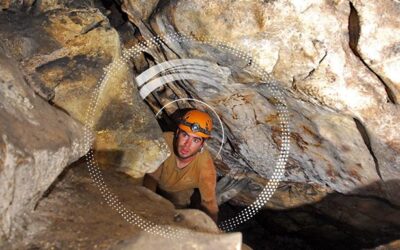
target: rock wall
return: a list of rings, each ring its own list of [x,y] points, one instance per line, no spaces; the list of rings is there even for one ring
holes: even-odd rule
[[[250,4],[246,1],[221,1],[217,3],[213,1],[174,1],[162,8],[150,18],[151,29],[160,35],[175,32],[192,35],[197,38],[215,38],[247,49],[262,66],[282,84],[282,89],[287,96],[291,113],[292,139],[292,152],[285,180],[296,182],[312,182],[342,193],[349,193],[359,187],[379,181],[380,187],[375,190],[375,194],[390,201],[394,204],[398,204],[398,186],[387,186],[387,182],[399,179],[399,139],[398,132],[399,107],[392,99],[391,94],[387,92],[386,83],[380,80],[386,77],[380,72],[371,70],[352,50],[349,44],[349,17],[351,8],[349,1],[305,1],[301,3],[286,1],[255,2]],[[278,148],[271,135],[271,130],[275,125],[267,115],[273,115],[274,109],[259,95],[266,94],[264,90],[251,88],[244,85],[252,81],[256,83],[257,77],[248,79],[241,77],[248,68],[243,68],[244,62],[238,58],[231,60],[218,49],[196,44],[189,44],[166,41],[168,46],[164,53],[167,59],[178,57],[198,57],[229,67],[232,71],[232,76],[229,80],[229,90],[219,89],[218,95],[211,95],[202,84],[186,82],[184,88],[192,90],[191,94],[213,104],[230,130],[231,141],[239,141],[238,150],[256,172],[268,174],[272,170],[262,164],[271,160],[271,154],[266,150],[258,152],[258,148]],[[134,17],[126,10],[131,20],[141,31],[144,37],[151,34],[141,20]],[[156,61],[163,57],[152,50],[152,54]],[[269,145],[265,147],[256,147],[266,140]],[[357,48],[363,47],[361,38]],[[361,35],[364,28],[361,22]],[[357,9],[357,1],[353,4]],[[167,97],[162,103],[168,102]],[[243,84],[238,90],[238,84]]]
[[[9,238],[13,236],[13,230],[24,225],[24,214],[28,216],[44,193],[60,174],[65,167],[85,154],[93,142],[98,155],[97,160],[110,165],[135,177],[142,177],[145,172],[153,171],[169,154],[157,123],[132,86],[132,71],[127,67],[123,67],[109,80],[97,102],[95,112],[89,112],[89,107],[104,72],[104,68],[121,55],[121,45],[118,34],[111,28],[105,15],[88,2],[61,1],[57,2],[45,1],[28,2],[12,1],[1,1],[0,22],[1,66],[1,113],[0,117],[1,143],[0,172],[2,196],[0,211],[2,237]],[[95,137],[89,138],[84,132],[84,124],[95,130]]]
[[[62,111],[52,106],[33,92],[24,79],[16,61],[5,55],[4,49],[0,47],[0,132],[1,136],[0,143],[0,238],[12,237],[14,233],[23,224],[26,218],[32,211],[44,193],[66,166],[78,159],[89,150],[89,144],[83,141],[83,125],[72,118]]]
[[[38,2],[33,7],[38,14],[34,15],[18,12],[4,12],[1,16],[2,41],[11,53],[21,64],[24,76],[35,91],[44,98],[50,101],[76,119],[97,131],[96,136],[95,147],[98,151],[98,160],[107,162],[137,178],[142,177],[144,173],[154,170],[166,158],[169,153],[161,136],[161,132],[153,118],[153,114],[144,105],[133,87],[133,80],[132,71],[127,66],[119,68],[104,85],[101,95],[95,100],[95,94],[100,85],[106,67],[121,56],[121,43],[118,35],[115,30],[111,29],[108,19],[97,9],[83,3],[80,7],[68,2],[50,5],[45,8],[39,8],[45,2]],[[90,110],[90,103],[96,100],[94,108]],[[154,132],[148,134],[149,129]]]
[[[353,7],[359,18],[359,31],[357,39],[357,51],[362,60],[380,79],[387,87],[387,91],[391,98],[391,102],[399,104],[400,96],[400,80],[397,71],[399,67],[399,40],[396,38],[400,35],[399,20],[395,17],[400,14],[397,1],[389,1],[373,2],[351,1]]]
[[[359,1],[253,1],[191,1],[179,0],[166,3],[156,10],[147,22],[131,13],[128,8],[123,9],[144,38],[176,32],[191,36],[200,40],[215,39],[225,44],[249,51],[250,55],[269,73],[279,81],[290,111],[291,141],[291,151],[284,177],[280,187],[266,207],[277,209],[295,208],[312,204],[315,213],[321,212],[319,206],[333,206],[322,213],[335,221],[382,236],[378,228],[384,224],[392,240],[398,237],[398,223],[384,222],[373,208],[377,206],[384,210],[388,209],[394,217],[398,216],[400,174],[399,127],[400,110],[396,96],[395,71],[398,65],[396,46],[398,31],[395,21],[399,7],[399,2],[366,3]],[[229,69],[230,74],[220,88],[212,88],[206,84],[193,81],[183,81],[158,91],[147,100],[156,109],[178,98],[194,97],[214,107],[224,124],[227,141],[218,162],[220,173],[225,174],[231,169],[241,169],[233,179],[218,182],[219,199],[221,203],[233,197],[234,203],[247,206],[256,198],[267,182],[263,177],[268,179],[272,174],[281,142],[279,119],[268,88],[262,85],[259,74],[251,69],[251,63],[228,50],[200,42],[165,40],[161,50],[148,50],[147,64],[151,65],[164,61],[179,58],[199,58]],[[367,209],[356,209],[350,212],[346,206],[324,200],[335,194],[345,194],[334,198],[344,203],[353,201]],[[216,154],[221,138],[217,136],[209,145]],[[146,62],[137,61],[137,68],[146,67]],[[374,217],[373,222],[359,219],[364,216]],[[178,105],[166,112],[172,114]],[[223,132],[217,128],[217,134]],[[234,197],[243,188],[242,193]]]
[[[106,205],[99,192],[98,188],[92,184],[92,180],[87,170],[85,161],[77,161],[65,171],[61,180],[55,185],[51,193],[42,199],[29,219],[30,222],[19,237],[3,248],[8,249],[30,249],[34,248],[45,249],[57,248],[65,249],[154,249],[162,244],[162,249],[178,249],[182,246],[181,241],[189,242],[183,249],[215,249],[212,245],[222,247],[227,246],[231,249],[240,249],[241,243],[241,233],[227,234],[219,233],[217,227],[210,217],[198,210],[190,209],[185,210],[175,209],[172,203],[149,190],[136,184],[129,176],[118,172],[108,166],[102,166],[104,177],[107,183],[129,211],[140,217],[143,224],[141,226],[125,219],[119,214]],[[167,231],[167,227],[171,227],[177,230],[181,230],[182,238],[178,240],[173,240],[162,237],[162,230]],[[155,225],[159,226],[154,230],[150,227]],[[148,233],[149,231],[157,231],[157,233]],[[148,224],[146,229],[144,222]]]
[[[127,48],[153,36],[176,32],[186,34],[198,39],[217,39],[249,52],[250,57],[242,58],[223,47],[193,41],[189,42],[163,41],[159,48],[148,50],[114,75],[102,93],[91,126],[96,132],[97,161],[115,166],[134,177],[140,177],[156,168],[168,155],[160,130],[152,115],[162,107],[177,98],[197,98],[213,106],[224,124],[226,137],[220,158],[216,159],[220,176],[234,169],[237,174],[218,183],[219,200],[221,204],[231,199],[233,204],[248,205],[253,202],[268,181],[273,171],[282,141],[280,122],[275,100],[259,73],[252,67],[255,61],[277,80],[289,107],[291,132],[291,150],[284,177],[277,191],[265,208],[289,210],[289,219],[280,220],[284,228],[298,232],[318,232],[322,222],[328,224],[320,233],[328,237],[330,231],[335,231],[337,237],[357,238],[361,242],[374,236],[392,240],[399,236],[399,223],[395,220],[399,216],[400,180],[400,122],[398,65],[398,2],[387,0],[378,3],[352,0],[323,1],[319,0],[295,1],[282,0],[272,1],[187,0],[167,1],[121,1],[121,7],[113,3],[111,13],[99,1],[0,1],[0,41],[7,54],[15,60],[13,74],[23,75],[24,79],[14,80],[45,100],[52,104],[43,110],[53,109],[56,117],[62,115],[63,127],[48,128],[70,131],[69,123],[85,122],[89,103],[106,66],[122,54],[122,47]],[[138,96],[134,78],[148,68],[158,63],[179,58],[197,58],[205,60],[229,73],[219,87],[192,81],[179,81],[159,89],[146,99],[148,108]],[[1,114],[6,121],[1,129],[9,131],[11,113],[22,119],[42,121],[29,111],[30,102],[20,98],[17,90],[7,89],[1,97],[5,100],[11,97],[20,102],[18,110]],[[21,199],[32,205],[43,192],[65,165],[83,153],[73,153],[71,146],[59,167],[37,193]],[[198,104],[171,105],[164,114],[168,119],[179,108],[191,106],[200,107]],[[4,212],[3,234],[10,235],[11,221],[10,212]],[[217,136],[207,144],[215,155],[223,138]],[[70,145],[83,133],[78,129],[68,136]],[[10,165],[26,164],[20,161],[1,157]],[[64,144],[49,144],[48,150],[58,150]],[[119,8],[128,16],[129,22],[122,17]],[[4,145],[15,145],[9,143],[11,136],[4,140]],[[110,18],[117,29],[111,27],[106,15]],[[220,135],[223,131],[217,125],[216,134]],[[25,132],[28,128],[36,124],[22,126]],[[347,228],[344,234],[340,234],[341,228]],[[3,108],[11,107],[2,101]],[[306,231],[309,224],[314,230]],[[20,141],[16,134],[13,140]],[[8,193],[5,197],[14,197]]]

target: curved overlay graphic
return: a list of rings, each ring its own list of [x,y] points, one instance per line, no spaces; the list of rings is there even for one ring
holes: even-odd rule
[[[94,115],[102,92],[111,76],[120,69],[127,66],[128,61],[139,55],[144,51],[154,48],[167,41],[174,41],[180,43],[193,41],[214,46],[248,61],[252,60],[251,68],[261,76],[264,83],[262,87],[267,88],[278,101],[276,105],[281,128],[281,134],[282,142],[280,151],[274,171],[267,184],[253,203],[234,217],[223,221],[219,226],[220,230],[230,231],[256,214],[258,210],[262,208],[270,198],[278,186],[284,172],[289,153],[289,134],[288,111],[285,100],[275,81],[247,54],[237,49],[231,44],[213,39],[204,39],[198,40],[175,33],[159,37],[155,37],[147,41],[124,51],[123,56],[114,61],[110,66],[106,68],[95,90],[86,114],[84,139],[87,146],[90,142],[91,129],[94,124]],[[224,68],[203,60],[195,59],[178,59],[160,63],[150,68],[138,76],[136,80],[140,96],[144,99],[153,91],[169,82],[179,80],[193,80],[209,84],[220,90],[221,84],[229,73]],[[158,225],[153,222],[145,220],[133,212],[127,209],[117,196],[111,192],[104,181],[101,170],[97,167],[92,150],[86,156],[87,166],[91,177],[108,205],[115,210],[128,222],[137,226],[147,232],[170,238],[181,238],[191,232],[187,230]],[[157,115],[167,106],[177,101],[197,101],[212,109],[219,121],[222,131],[224,131],[222,122],[212,107],[204,102],[190,98],[184,98],[170,102],[158,111]],[[232,171],[228,175],[234,176],[236,171]],[[218,152],[219,156],[222,148],[222,143]],[[224,132],[222,142],[224,142]]]

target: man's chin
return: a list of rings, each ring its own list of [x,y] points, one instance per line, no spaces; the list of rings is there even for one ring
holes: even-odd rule
[[[182,155],[180,153],[176,156],[181,159],[186,159],[190,157],[188,154],[188,156]]]
[[[178,153],[177,157],[183,160],[187,159],[195,155],[196,153],[191,154],[189,155],[190,154],[186,155],[182,155],[182,154],[178,152]]]

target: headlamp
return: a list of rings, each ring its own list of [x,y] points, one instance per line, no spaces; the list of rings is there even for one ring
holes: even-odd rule
[[[180,123],[187,126],[191,128],[192,131],[196,133],[196,132],[200,132],[206,134],[206,135],[210,135],[211,134],[210,131],[207,130],[200,127],[201,126],[197,123],[190,123],[186,121],[182,120],[181,121]]]

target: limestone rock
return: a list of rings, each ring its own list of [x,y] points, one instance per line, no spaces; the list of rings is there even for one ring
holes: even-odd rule
[[[387,0],[379,2],[365,2],[356,0],[351,1],[355,9],[359,19],[360,32],[358,40],[357,49],[363,61],[385,82],[392,93],[392,97],[397,104],[400,102],[400,80],[398,72],[400,67],[400,45],[398,37],[400,36],[400,22],[397,18],[400,14],[399,2]]]
[[[339,192],[349,194],[354,192],[360,187],[367,186],[380,180],[374,160],[360,132],[356,122],[353,118],[333,111],[288,97],[288,104],[291,110],[291,138],[292,142],[291,147],[291,156],[288,163],[286,177],[296,183],[319,183],[320,185]],[[374,194],[381,196],[386,196],[378,191]]]
[[[289,108],[291,131],[291,152],[284,177],[278,190],[267,204],[269,208],[277,209],[300,208],[300,212],[293,215],[292,219],[300,222],[300,226],[291,221],[291,225],[307,231],[308,219],[316,221],[315,233],[319,230],[321,218],[302,218],[301,212],[322,213],[345,227],[350,226],[354,231],[345,237],[356,236],[361,241],[374,235],[384,237],[386,231],[389,240],[398,237],[398,224],[391,221],[398,216],[400,167],[399,134],[400,114],[398,105],[391,103],[391,96],[384,84],[353,52],[349,44],[349,27],[350,3],[346,1],[302,1],[269,1],[265,2],[231,1],[181,1],[172,1],[149,20],[152,30],[161,35],[177,31],[198,38],[214,38],[232,46],[247,48],[266,70],[279,80]],[[252,61],[248,58],[241,58],[218,45],[203,44],[196,42],[179,42],[175,40],[165,40],[166,46],[160,51],[153,50],[149,52],[156,63],[176,58],[173,53],[177,54],[179,58],[191,58],[202,59],[229,69],[231,73],[219,86],[212,86],[196,81],[183,81],[173,87],[182,89],[213,107],[224,123],[227,141],[217,162],[222,176],[233,170],[234,176],[230,179],[226,176],[218,184],[219,199],[221,203],[234,197],[231,202],[245,206],[251,204],[266,184],[274,169],[275,161],[281,141],[279,121],[271,93],[264,89],[259,76],[251,67]],[[161,106],[177,98],[184,98],[170,87],[154,93]],[[208,143],[213,153],[218,152],[222,131],[215,120],[216,128],[215,140]],[[152,31],[137,24],[145,39]],[[335,227],[333,223],[320,231],[328,237],[330,230]],[[386,215],[376,213],[380,209],[387,211],[391,219],[386,220]],[[333,237],[342,237],[338,227]],[[344,202],[350,202],[355,209],[350,209]]]
[[[21,1],[17,0],[0,0],[0,9],[8,11],[16,11],[29,12],[37,14],[39,13],[43,13],[47,11],[58,9],[85,9],[104,8],[100,1],[94,0],[75,1],[67,0],[41,0],[37,1],[31,0],[25,0]]]
[[[196,210],[176,210],[171,202],[145,188],[134,183],[130,177],[124,174],[116,172],[107,166],[100,166],[104,180],[110,190],[130,213],[135,214],[142,219],[129,222],[116,211],[115,207],[109,206],[98,188],[94,185],[88,171],[86,162],[80,161],[70,166],[63,176],[56,184],[49,195],[43,198],[30,218],[28,226],[13,243],[10,249],[25,249],[34,247],[44,249],[59,248],[88,249],[92,248],[103,249],[119,249],[123,247],[138,246],[133,244],[164,244],[162,249],[166,248],[168,240],[159,234],[147,234],[144,230],[144,223],[148,222],[158,226],[158,231],[161,228],[172,227],[186,236],[185,240],[192,242],[201,246],[205,245],[210,246],[211,242],[218,243],[221,249],[225,249],[233,245],[236,246],[241,244],[241,234],[237,233],[233,235],[220,234],[214,222],[203,212]],[[188,247],[184,242],[175,240],[176,244]],[[151,243],[147,239],[152,239]]]
[[[382,245],[372,249],[377,250],[395,250],[400,248],[400,240],[396,240],[387,244]]]
[[[288,93],[284,96],[287,100],[290,114],[289,125],[292,129],[291,136],[291,153],[283,181],[287,183],[301,183],[306,186],[311,185],[319,186],[319,198],[328,192],[333,191],[350,194],[356,191],[360,186],[369,185],[380,179],[376,164],[361,133],[355,120],[351,117],[322,106],[301,100],[307,98],[301,95],[295,95]],[[211,105],[216,111],[224,124],[224,133],[229,142],[224,144],[220,163],[226,165],[232,169],[241,169],[245,172],[250,170],[267,179],[271,177],[275,169],[276,162],[282,142],[280,119],[271,89],[265,84],[244,84],[234,81],[234,77],[229,76],[221,86],[217,87],[197,81],[184,82],[183,86],[201,100]],[[216,153],[220,145],[222,131],[219,122],[215,119],[215,138],[208,143],[212,151]],[[219,182],[219,199],[221,203],[238,193],[228,194],[233,187],[228,185],[225,189]],[[296,206],[308,203],[304,193],[295,200],[286,201],[282,196],[282,206]],[[160,91],[155,94],[163,105],[174,99],[169,96],[168,91]],[[251,197],[255,198],[262,189],[264,185],[253,184],[254,190],[247,193],[247,200]],[[365,191],[364,195],[374,194],[383,197],[388,196],[378,188],[374,190]],[[243,182],[244,186],[240,186],[239,190],[249,183]],[[236,178],[245,178],[246,174],[243,175]],[[217,64],[221,65],[222,58]]]
[[[192,228],[197,232],[209,232],[218,233],[219,229],[213,220],[208,216],[204,216],[204,212],[201,211],[196,209],[176,209],[177,213],[175,217],[176,221],[184,220],[186,223],[185,227]]]
[[[150,20],[153,29],[160,35],[175,31],[198,38],[215,38],[226,44],[247,48],[264,69],[278,79],[286,91],[302,94],[301,100],[331,109],[337,112],[329,121],[319,119],[317,122],[326,129],[330,130],[330,126],[352,127],[353,132],[356,127],[362,129],[360,133],[370,154],[367,158],[359,157],[369,162],[364,164],[352,158],[353,163],[360,163],[364,167],[368,164],[368,178],[359,173],[350,177],[350,182],[356,179],[368,179],[372,181],[379,177],[384,191],[381,196],[398,205],[399,186],[386,186],[389,181],[400,179],[400,154],[399,147],[400,113],[398,105],[390,103],[390,94],[386,91],[384,83],[354,54],[349,45],[349,27],[350,3],[346,1],[335,1],[331,2],[311,1],[296,2],[283,0],[251,3],[247,1],[182,1],[172,2]],[[171,41],[167,46],[183,57],[200,58],[211,61],[230,68],[234,75],[247,75],[237,72],[250,70],[249,63],[234,56],[227,56],[222,49],[205,45],[186,44]],[[261,147],[253,147],[267,139],[268,132],[263,132],[261,137],[250,137],[246,151],[257,151],[249,160],[253,163],[260,154]],[[236,81],[247,84],[258,80],[255,73],[253,77],[248,80],[242,77],[231,77]],[[337,133],[329,136],[328,141],[335,140],[334,145],[340,147],[339,143],[344,137]],[[235,124],[247,124],[255,119],[245,115]],[[352,148],[356,149],[361,143],[359,134]],[[302,160],[298,163],[304,168],[312,162]],[[341,157],[354,157],[340,150]],[[358,171],[355,164],[347,173]],[[351,187],[363,183],[356,180],[356,184],[343,184]],[[247,143],[243,138],[250,136],[247,134],[238,140]],[[251,111],[250,105],[241,112]],[[394,41],[397,37],[392,34],[390,41]],[[362,49],[361,37],[358,46]],[[313,173],[316,178],[322,173]],[[332,164],[338,168],[342,164]],[[365,47],[371,47],[369,42]]]
[[[17,63],[11,58],[5,56],[4,52],[0,49],[0,162],[0,238],[5,237],[9,238],[14,236],[15,230],[24,225],[24,220],[30,215],[40,198],[66,166],[79,158],[87,152],[91,141],[90,134],[85,138],[82,124],[73,119],[63,112],[49,104],[33,92],[23,78]]]
[[[393,241],[393,246],[396,246],[396,241],[400,236],[400,224],[398,219],[400,216],[400,210],[386,201],[372,196],[365,197],[357,195],[344,195],[337,193],[330,193],[323,198],[302,206],[293,207],[289,209],[270,209],[259,212],[249,224],[242,227],[246,227],[255,228],[251,231],[255,238],[258,233],[256,228],[261,226],[266,232],[262,235],[266,238],[273,237],[273,230],[268,230],[268,228],[279,228],[285,231],[284,235],[300,235],[305,242],[296,248],[306,248],[304,243],[312,244],[311,249],[319,249],[326,248],[327,244],[332,249],[371,249],[375,246],[383,245],[381,249],[385,249],[387,243],[387,249],[391,249],[389,243]],[[298,187],[291,186],[287,186],[283,191],[289,196],[297,197],[298,193]],[[306,197],[313,196],[311,192]],[[277,248],[285,248],[285,245]],[[367,186],[360,189],[365,189],[369,186]],[[270,245],[274,246],[274,242]]]
[[[0,27],[2,35],[2,42],[8,47],[9,53],[19,60],[23,66],[24,74],[36,92],[67,112],[73,117],[92,128],[97,132],[95,148],[99,152],[99,161],[106,161],[111,164],[135,177],[141,177],[146,172],[153,172],[169,154],[159,128],[150,111],[142,102],[133,83],[133,75],[129,65],[122,65],[113,69],[108,80],[104,82],[101,93],[95,99],[105,68],[118,59],[122,55],[119,37],[115,30],[111,28],[105,16],[96,9],[52,9],[34,17],[23,13],[2,13],[0,17],[2,21]],[[89,106],[92,100],[95,106]]]
[[[288,94],[286,98],[290,112],[289,123],[291,130],[290,154],[283,182],[317,185],[324,189],[322,193],[333,191],[350,194],[360,187],[369,185],[380,180],[374,160],[353,118],[319,106],[302,101]],[[250,168],[264,178],[269,179],[274,172],[278,153],[282,143],[281,128],[279,114],[272,101],[273,97],[267,88],[259,88],[231,91],[235,94],[220,92],[224,98],[210,98],[202,91],[198,92],[201,98],[211,104],[220,113],[220,117],[225,123],[229,138],[234,138],[235,150],[246,163],[241,168]],[[237,168],[239,164],[237,160],[238,155],[234,156],[228,150],[223,152],[222,162],[229,166]],[[307,203],[304,196],[299,196],[297,202],[280,200],[288,207],[300,205],[302,202]],[[373,194],[386,198],[386,193],[376,190],[365,191],[364,195]],[[245,194],[249,197],[256,197],[264,185],[259,185],[254,191]],[[195,89],[205,89],[198,83],[191,86]]]
[[[0,7],[2,10],[5,9],[29,9],[35,1],[31,0],[18,1],[14,0],[4,0],[0,1]]]
[[[396,1],[384,1],[377,3],[373,2],[351,1],[353,4],[359,19],[360,32],[357,47],[357,51],[362,59],[375,74],[377,74],[387,87],[387,91],[391,101],[397,105],[388,104],[382,107],[368,110],[368,118],[365,114],[366,125],[371,135],[371,143],[378,162],[382,179],[386,181],[399,179],[400,167],[399,151],[400,141],[398,130],[399,130],[400,114],[399,102],[400,98],[400,80],[398,72],[400,67],[399,56],[399,41],[400,31],[398,18],[392,18],[399,16],[400,12],[399,8],[400,4]],[[397,204],[400,197],[398,191],[400,187],[394,180],[394,186],[389,186],[385,185],[385,189],[388,194],[388,198]]]
[[[192,234],[190,238],[183,238],[182,240],[170,239],[166,239],[162,238],[146,233],[140,233],[138,236],[128,241],[122,243],[113,249],[125,250],[142,249],[146,250],[155,249],[175,249],[179,250],[180,249],[201,250],[212,249],[210,250],[228,249],[232,249],[241,250],[241,233],[234,233],[222,235],[212,235]]]
[[[157,5],[159,1],[159,0],[144,1],[142,0],[124,0],[122,4],[122,8],[124,12],[129,13],[130,13],[131,17],[131,18],[135,18],[138,22],[140,20],[144,21],[147,21]]]

